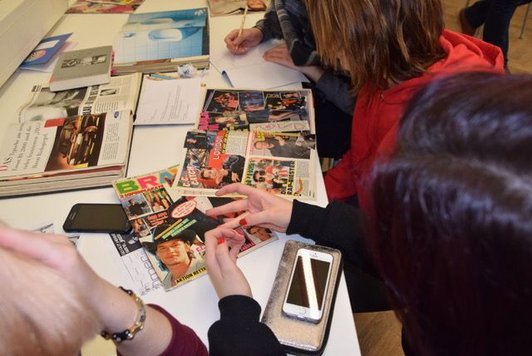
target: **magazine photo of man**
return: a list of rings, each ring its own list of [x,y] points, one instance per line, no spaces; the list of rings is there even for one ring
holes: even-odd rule
[[[155,236],[153,242],[149,243],[144,242],[143,244],[147,251],[155,255],[160,264],[160,269],[168,272],[162,282],[164,288],[169,289],[177,285],[182,278],[195,272],[204,267],[204,263],[203,259],[199,254],[195,254],[192,248],[196,240],[196,234],[193,230],[188,229],[178,232],[172,231],[173,226],[167,223],[164,223],[156,227]]]

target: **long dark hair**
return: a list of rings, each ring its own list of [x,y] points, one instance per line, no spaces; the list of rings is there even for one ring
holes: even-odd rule
[[[372,223],[375,233],[368,243],[376,264],[397,306],[407,340],[417,353],[425,355],[483,355],[496,354],[520,355],[532,352],[532,76],[504,76],[482,73],[469,73],[434,81],[415,96],[404,114],[399,132],[398,149],[390,159],[377,165],[372,174]]]

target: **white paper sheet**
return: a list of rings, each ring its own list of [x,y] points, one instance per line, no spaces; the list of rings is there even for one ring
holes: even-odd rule
[[[211,54],[211,63],[221,73],[227,77],[233,87],[238,88],[270,89],[298,82],[308,82],[308,79],[300,72],[275,63],[264,61],[263,56],[264,52],[280,43],[279,41],[268,41],[252,49],[244,55],[233,55],[227,50],[218,55]]]
[[[159,78],[155,75],[145,75],[142,85],[137,111],[137,116],[134,125],[141,125],[189,124],[195,123],[197,120],[196,116],[199,111],[199,106],[201,83],[201,78],[163,79]]]

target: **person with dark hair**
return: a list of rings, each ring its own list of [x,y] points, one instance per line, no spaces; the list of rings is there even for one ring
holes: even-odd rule
[[[176,285],[181,278],[194,272],[203,267],[203,261],[200,256],[195,256],[191,248],[196,239],[196,234],[193,230],[189,229],[176,233],[168,233],[168,230],[172,228],[171,224],[164,223],[156,227],[153,242],[143,244],[147,251],[155,255],[160,263],[162,269],[168,272],[161,284],[167,289]]]
[[[217,188],[231,183],[240,182],[243,174],[245,160],[243,156],[235,155],[227,155],[222,167],[220,168],[216,168],[208,166],[201,168],[199,176],[202,182],[209,188]]]
[[[206,234],[206,262],[210,277],[218,295],[237,311],[256,305],[246,280],[224,243],[216,243],[217,239],[235,242],[235,237],[226,228],[257,225],[292,234],[298,233],[323,245],[339,248],[346,260],[382,279],[403,326],[403,347],[406,355],[525,355],[532,351],[532,269],[528,268],[532,255],[532,166],[530,162],[532,141],[532,76],[507,76],[485,73],[470,73],[436,79],[415,95],[402,117],[395,152],[375,165],[368,179],[368,203],[364,211],[334,200],[325,208],[286,200],[241,184],[225,186],[216,194],[240,193],[248,197],[207,211],[210,216],[235,211],[247,211],[245,216],[235,218],[224,226]],[[248,313],[246,321],[221,346],[227,349],[247,338],[245,328],[259,323],[260,307],[252,318]],[[226,324],[220,320],[210,328],[213,333]],[[278,341],[274,340],[262,348],[278,347]],[[464,91],[472,85],[476,91]]]
[[[474,36],[478,28],[484,25],[482,39],[487,42],[501,48],[504,56],[504,64],[506,68],[508,64],[509,34],[509,28],[511,20],[517,7],[531,2],[532,0],[480,0],[468,7],[461,9],[459,13],[459,19],[461,27],[461,32],[470,36]]]
[[[254,27],[245,29],[241,32],[237,29],[231,31],[224,40],[230,53],[240,55],[244,54],[261,43],[275,38],[284,40],[285,42],[265,52],[264,60],[287,66],[303,73],[312,81],[310,86],[314,94],[315,106],[316,130],[320,138],[318,142],[318,152],[324,157],[340,158],[349,147],[349,137],[351,129],[351,120],[356,98],[352,91],[352,85],[348,75],[329,66],[324,65],[316,50],[316,45],[305,6],[305,0],[272,0],[263,18],[257,22]]]

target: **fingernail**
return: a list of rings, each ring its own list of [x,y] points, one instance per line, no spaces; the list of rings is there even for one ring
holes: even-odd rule
[[[240,226],[244,226],[248,225],[246,220],[247,219],[243,218],[239,221]]]
[[[225,241],[224,237],[219,237],[218,239],[217,237],[218,244],[221,244],[225,242]]]

